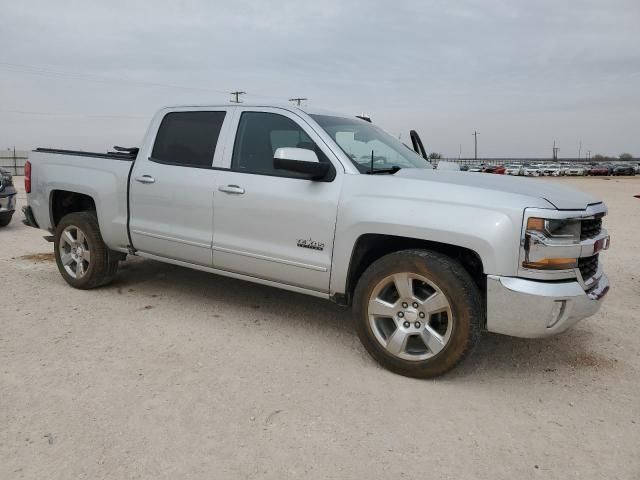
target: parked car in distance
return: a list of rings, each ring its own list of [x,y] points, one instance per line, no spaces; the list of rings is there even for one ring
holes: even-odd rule
[[[352,307],[354,328],[367,351],[383,366],[399,374],[421,378],[438,376],[455,367],[472,350],[484,331],[530,338],[551,336],[596,313],[610,287],[599,258],[610,242],[602,221],[608,208],[595,196],[556,184],[495,175],[471,176],[462,172],[434,170],[429,162],[378,127],[353,116],[286,105],[243,104],[169,107],[154,115],[140,148],[119,148],[113,154],[37,148],[27,161],[25,222],[51,233],[56,266],[65,282],[77,289],[91,289],[110,283],[126,256],[136,256],[314,296]],[[251,297],[251,285],[242,285],[244,297]],[[81,295],[88,305],[97,293]],[[300,328],[295,317],[289,318],[290,328]]]
[[[607,166],[603,165],[595,165],[590,168],[587,172],[588,175],[595,176],[605,176],[609,175],[609,169]]]
[[[584,176],[586,172],[587,171],[585,167],[581,165],[573,165],[568,168],[567,167],[566,174],[568,176]]]
[[[514,164],[510,165],[505,166],[505,174],[508,175],[512,175],[516,176],[523,175],[523,171],[524,169],[522,165]]]
[[[468,167],[467,171],[470,172],[482,172],[483,170],[483,168],[481,166],[477,165],[473,165],[469,167]]]
[[[530,166],[526,166],[523,171],[523,175],[526,176],[534,177],[538,177],[541,175],[541,171],[537,166],[531,165]]]
[[[613,167],[612,175],[617,176],[634,176],[635,174],[635,170],[633,166],[631,165],[618,165]]]
[[[450,161],[443,160],[439,160],[435,168],[438,170],[459,171],[461,170],[460,166],[458,163]]]
[[[483,171],[484,173],[499,174],[504,174],[506,170],[504,166],[500,165],[488,165],[484,167]]]
[[[542,171],[543,175],[548,176],[559,176],[561,171],[561,169],[559,165],[553,164],[548,164],[550,165],[545,165],[542,167]]]
[[[15,210],[16,198],[16,190],[13,184],[13,179],[11,173],[4,169],[0,168],[0,227],[6,226],[10,223]]]

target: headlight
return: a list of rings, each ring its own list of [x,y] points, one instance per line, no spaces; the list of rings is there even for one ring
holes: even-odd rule
[[[538,217],[530,217],[527,222],[524,245],[525,258],[521,264],[525,268],[539,270],[565,270],[577,268],[578,261],[574,247],[580,243],[581,225],[581,219],[546,219]]]
[[[568,243],[579,243],[581,230],[581,219],[546,219],[535,217],[530,217],[527,223],[527,233],[537,233],[547,238],[565,241]]]

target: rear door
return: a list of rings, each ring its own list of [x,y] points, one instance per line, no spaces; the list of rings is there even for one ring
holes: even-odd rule
[[[240,108],[233,121],[235,136],[230,135],[225,152],[225,170],[220,172],[220,187],[215,193],[214,211],[213,262],[217,268],[323,292],[328,291],[337,209],[344,169],[324,142],[302,118],[286,110],[274,108]],[[332,176],[325,181],[314,181],[273,168],[273,154],[278,147],[294,147],[314,150],[320,161],[332,163]]]
[[[213,207],[214,193],[218,171],[213,168],[214,158],[222,155],[222,149],[217,145],[222,143],[232,109],[218,108],[184,111],[169,111],[161,119],[157,119],[157,134],[145,152],[141,152],[132,172],[130,187],[130,229],[133,245],[138,250],[159,256],[201,265],[212,266]]]

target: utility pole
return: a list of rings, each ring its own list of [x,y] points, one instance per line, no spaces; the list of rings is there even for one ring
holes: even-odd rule
[[[473,135],[474,137],[474,160],[477,161],[477,135],[480,133],[475,130],[474,131]]]
[[[461,153],[462,147],[460,142],[459,147],[459,154],[458,158],[460,161],[461,157]]]
[[[233,99],[230,101],[233,103],[242,103],[242,102],[239,98],[240,95],[243,95],[247,93],[244,91],[236,91],[234,92],[230,92],[231,95],[235,96],[235,100]]]
[[[581,156],[581,152],[582,144],[581,140],[579,141],[578,154],[578,161],[580,161]]]
[[[554,161],[557,161],[558,157],[558,153],[559,147],[556,146],[556,142],[554,139],[553,148],[553,157],[552,157]]]
[[[591,156],[591,150],[587,150],[587,158],[590,162]]]
[[[304,101],[308,100],[308,98],[302,97],[297,97],[295,98],[290,98],[289,101],[297,104],[297,106],[301,106],[301,102]]]

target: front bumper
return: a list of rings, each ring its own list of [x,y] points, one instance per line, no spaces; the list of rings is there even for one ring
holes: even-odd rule
[[[579,321],[596,313],[609,289],[608,278],[603,273],[587,292],[576,280],[561,282],[552,282],[538,281],[514,277],[504,277],[491,275],[487,276],[487,330],[491,332],[526,338],[539,338],[561,333]]]

